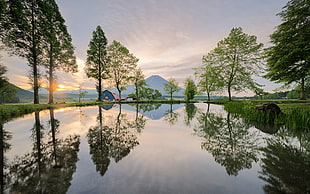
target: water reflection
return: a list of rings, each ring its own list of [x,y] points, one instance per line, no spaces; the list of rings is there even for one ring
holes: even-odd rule
[[[190,103],[186,103],[185,106],[185,113],[187,113],[183,115],[185,115],[184,118],[184,124],[189,127],[192,121],[195,117],[197,112],[197,106],[196,108],[195,104]]]
[[[199,111],[197,118],[198,122],[198,126],[194,130],[197,134],[205,140],[201,144],[201,148],[211,153],[213,156],[216,162],[225,167],[228,175],[232,175],[237,176],[239,171],[243,169],[249,169],[252,167],[252,163],[258,161],[258,156],[259,148],[257,142],[257,138],[253,132],[252,134],[249,130],[250,126],[245,123],[240,119],[235,117],[228,113],[227,112],[225,117],[222,113],[209,112],[209,104],[207,110],[208,111]]]
[[[261,149],[263,153],[262,164],[262,169],[259,178],[267,182],[263,188],[266,193],[310,193],[310,173],[309,169],[310,163],[310,151],[309,147],[310,133],[298,133],[290,132],[287,130],[283,130],[274,138],[269,138],[267,141],[267,146],[262,148]],[[291,142],[295,135],[297,141]]]
[[[60,122],[54,118],[54,114],[53,109],[50,109],[50,117],[49,126],[50,130],[46,132],[47,128],[41,123],[39,112],[35,112],[35,123],[32,129],[33,148],[31,153],[28,153],[20,157],[16,157],[10,166],[10,173],[12,177],[12,185],[10,189],[14,193],[56,193],[66,193],[69,187],[72,176],[76,169],[77,155],[80,143],[79,136],[74,135],[64,139],[57,138],[57,132]]]
[[[170,104],[170,107],[166,112],[164,116],[164,120],[170,124],[171,126],[177,123],[178,119],[178,118],[180,115],[180,114],[174,111],[173,108],[173,104]]]
[[[111,157],[117,162],[128,155],[133,148],[139,144],[136,135],[129,130],[133,126],[143,126],[143,124],[139,124],[139,118],[134,121],[135,125],[126,118],[126,114],[122,114],[121,104],[119,106],[119,110],[118,114],[108,114],[108,113],[103,116],[101,107],[98,108],[99,111],[97,119],[98,121],[96,126],[90,128],[87,135],[90,148],[90,152],[93,161],[96,166],[96,169],[102,177],[106,172],[110,163]]]
[[[9,150],[11,146],[9,143],[9,142],[12,137],[11,133],[4,129],[4,123],[7,121],[3,120],[0,120],[0,166],[1,164],[0,172],[0,176],[1,194],[4,193],[4,192],[8,187],[10,180],[8,169],[7,159],[6,159],[4,154]]]

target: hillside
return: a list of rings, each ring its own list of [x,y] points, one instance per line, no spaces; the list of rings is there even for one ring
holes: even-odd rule
[[[169,96],[169,95],[165,93],[164,88],[164,83],[169,82],[160,76],[158,75],[152,75],[145,80],[148,85],[147,87],[154,89],[156,89],[164,96]],[[135,89],[134,85],[130,85],[126,87],[126,90],[122,92],[122,95],[127,95],[131,93],[134,93],[134,89]],[[178,93],[174,93],[173,96],[184,96],[184,93],[185,89],[180,87],[179,86],[180,90]],[[113,91],[117,93],[117,90],[115,89],[110,89]]]

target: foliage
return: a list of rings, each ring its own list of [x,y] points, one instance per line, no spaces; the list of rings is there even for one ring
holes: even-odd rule
[[[147,85],[144,78],[145,78],[141,69],[139,67],[137,70],[136,69],[132,78],[133,82],[135,86],[135,96],[137,99],[141,98],[141,94],[140,92],[143,88],[143,87]]]
[[[282,23],[278,26],[276,30],[270,37],[271,41],[274,45],[270,47],[266,50],[268,68],[267,69],[268,73],[264,76],[272,81],[283,82],[289,84],[297,81],[301,86],[301,94],[300,98],[304,100],[305,96],[304,91],[305,79],[310,76],[310,60],[309,55],[310,47],[309,43],[310,37],[309,29],[310,23],[309,17],[310,13],[310,4],[309,0],[290,0],[280,13],[278,15],[282,18]]]
[[[132,79],[136,69],[138,60],[132,53],[130,53],[128,49],[119,42],[118,42],[114,40],[108,47],[107,49],[108,57],[108,62],[110,81],[115,86],[119,93],[119,97],[121,97],[121,91],[125,89],[125,85],[126,86],[130,83],[132,83]]]
[[[186,88],[184,92],[185,98],[185,100],[190,100],[194,99],[195,94],[196,96],[197,90],[195,83],[191,78],[187,78],[184,82]]]
[[[87,60],[85,68],[86,73],[89,78],[93,78],[95,79],[97,83],[96,88],[97,86],[98,96],[98,101],[101,101],[102,89],[102,80],[104,79],[108,79],[108,75],[107,48],[107,39],[105,36],[105,34],[102,29],[101,26],[97,26],[96,30],[93,33],[92,39],[91,39],[89,43],[89,47],[87,51]]]
[[[17,89],[12,86],[7,80],[8,80],[6,76],[4,75],[7,71],[7,68],[4,66],[0,64],[0,104],[8,100],[12,99],[16,95]]]
[[[72,44],[72,39],[70,35],[67,30],[65,23],[65,21],[62,16],[56,3],[54,0],[44,1],[43,11],[45,14],[46,20],[45,25],[45,30],[44,34],[46,41],[46,47],[47,49],[45,55],[46,55],[44,64],[46,64],[48,81],[49,81],[49,103],[53,104],[53,91],[57,84],[55,81],[56,77],[55,75],[55,71],[60,70],[60,71],[76,73],[77,71],[76,57],[74,55],[74,48]]]
[[[177,92],[181,89],[178,86],[178,84],[174,78],[170,78],[167,83],[166,81],[164,84],[164,91],[168,94],[170,95],[170,100],[172,100],[172,97],[173,93]]]
[[[39,97],[38,93],[39,85],[38,81],[39,73],[38,66],[43,64],[43,54],[45,46],[46,35],[45,34],[47,26],[46,14],[44,11],[45,2],[41,1],[32,1],[12,0],[8,0],[7,3],[7,8],[6,15],[5,19],[1,22],[1,26],[3,30],[2,38],[5,45],[9,48],[11,48],[11,53],[23,58],[27,59],[29,65],[31,69],[31,73],[30,73],[33,82],[34,96],[34,104],[39,104]]]
[[[262,50],[263,44],[256,43],[257,37],[253,35],[252,36],[247,34],[242,31],[242,28],[238,28],[233,28],[230,33],[228,37],[218,42],[217,46],[208,56],[204,57],[205,63],[214,67],[216,72],[220,71],[220,76],[217,78],[222,80],[223,84],[227,89],[229,96],[229,100],[232,100],[231,93],[233,90],[238,92],[243,91],[246,89],[252,89],[255,83],[251,76],[257,73],[260,65],[262,61]]]
[[[210,95],[211,93],[220,91],[223,87],[223,79],[221,79],[220,67],[215,65],[216,63],[216,58],[212,55],[214,55],[212,51],[211,52],[204,56],[203,56],[202,60],[203,64],[203,67],[202,67],[195,69],[195,75],[198,80],[197,89],[198,87],[199,92],[206,92],[208,96],[208,101],[210,101]]]

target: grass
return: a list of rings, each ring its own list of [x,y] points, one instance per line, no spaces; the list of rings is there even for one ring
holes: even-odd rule
[[[255,107],[262,104],[268,101],[240,101],[226,102],[224,106],[226,111],[235,114],[239,115],[243,118],[247,120],[258,122],[266,122],[264,123],[273,122],[276,124],[284,124],[290,129],[296,130],[303,129],[310,130],[310,101],[302,101],[294,100],[296,101],[286,100],[279,101],[271,101],[277,104],[281,108],[281,112],[278,116],[274,118],[267,114],[262,111],[255,110]]]

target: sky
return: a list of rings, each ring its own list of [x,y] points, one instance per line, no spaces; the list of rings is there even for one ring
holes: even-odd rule
[[[166,79],[175,78],[181,87],[184,80],[190,76],[194,78],[194,69],[202,66],[202,57],[216,47],[217,42],[227,37],[232,27],[242,27],[245,33],[257,36],[259,43],[263,43],[267,47],[271,45],[269,37],[281,22],[280,17],[277,15],[289,0],[56,0],[62,15],[66,22],[68,30],[72,37],[80,72],[74,74],[66,73],[58,73],[58,82],[64,90],[78,89],[79,85],[85,88],[95,88],[95,81],[86,77],[84,70],[84,65],[89,42],[96,27],[101,25],[110,44],[115,39],[128,48],[139,60],[138,65],[144,73],[145,77],[153,75],[159,75]],[[12,83],[25,89],[31,88],[27,77],[29,67],[24,59],[8,55],[2,51],[1,63],[8,67],[7,76]],[[258,83],[263,84],[266,91],[271,91],[280,86],[259,77],[255,77]]]

